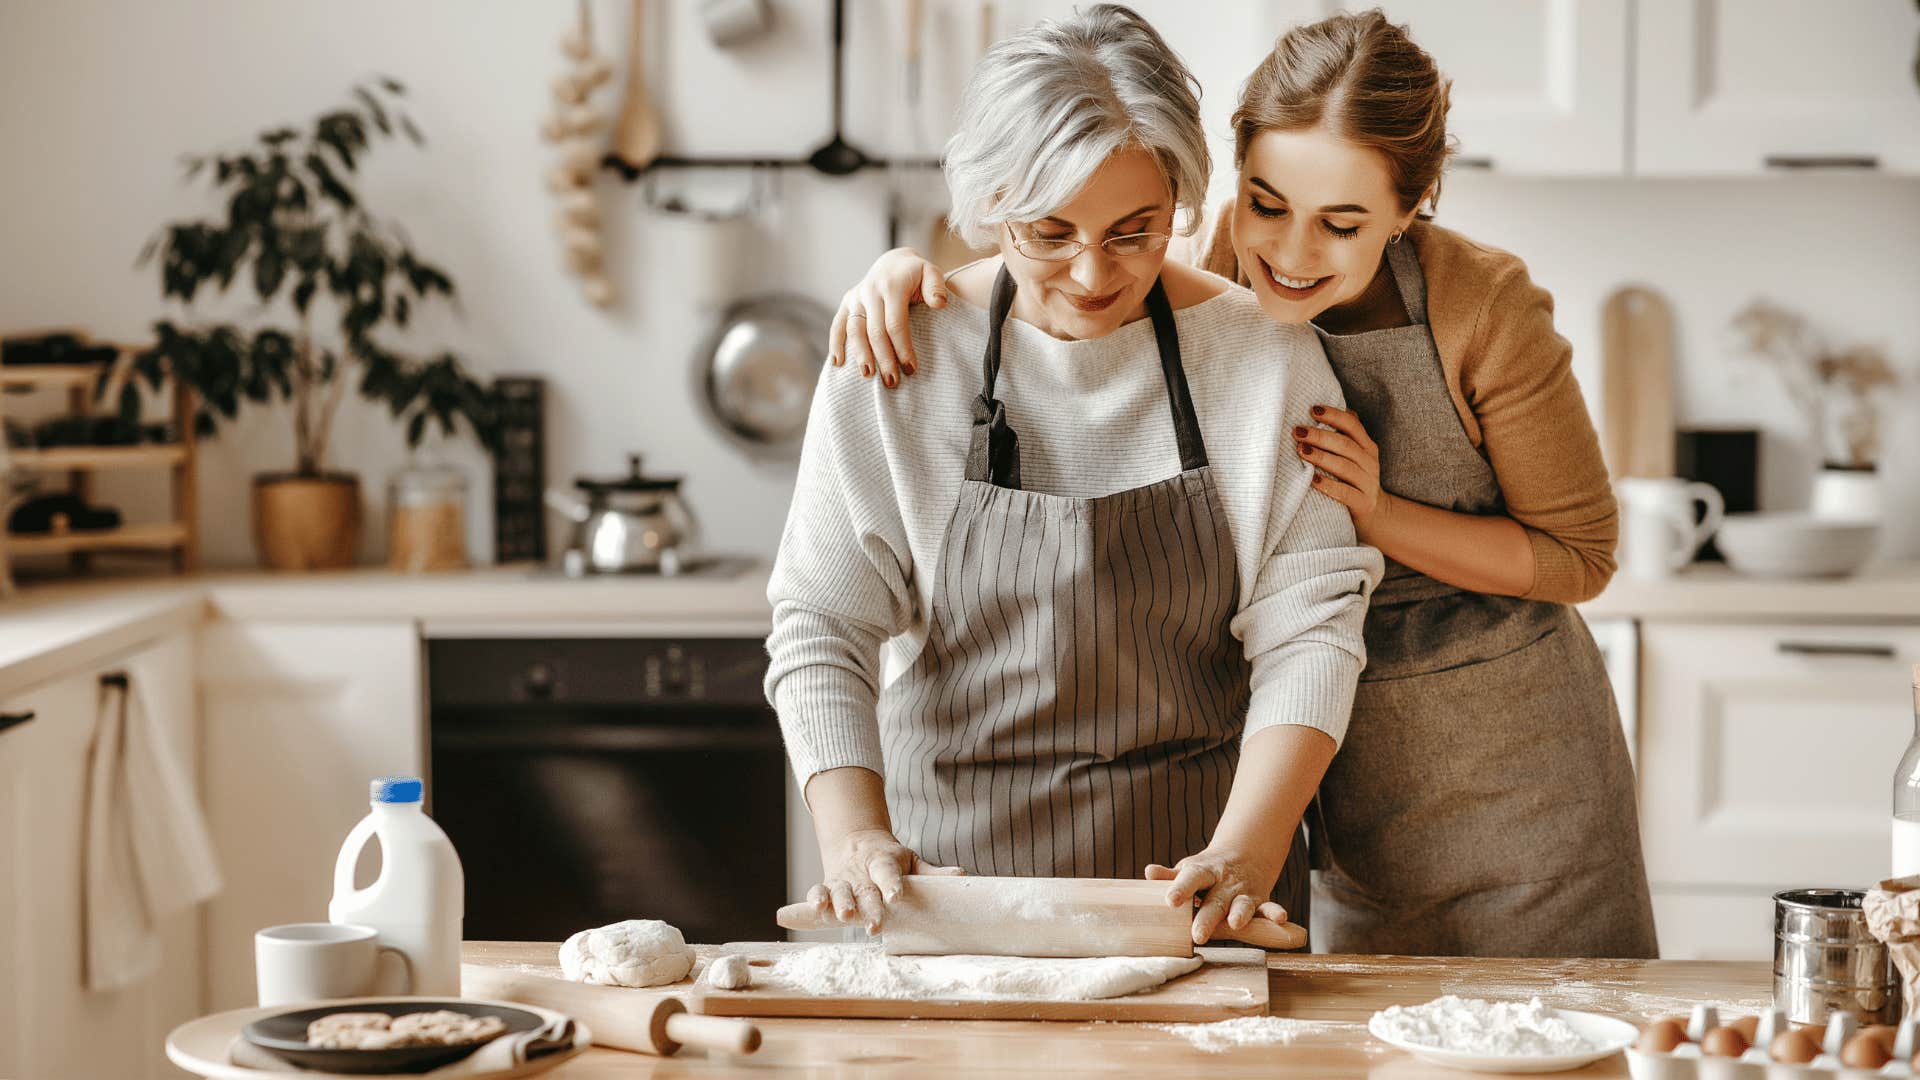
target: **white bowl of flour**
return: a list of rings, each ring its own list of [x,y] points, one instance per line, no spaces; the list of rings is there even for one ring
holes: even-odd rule
[[[1631,1023],[1598,1014],[1546,1007],[1536,998],[1527,1003],[1486,1001],[1449,995],[1419,1006],[1394,1006],[1373,1015],[1367,1027],[1373,1036],[1428,1063],[1468,1070],[1501,1073],[1545,1073],[1575,1069],[1623,1051],[1639,1034]]]

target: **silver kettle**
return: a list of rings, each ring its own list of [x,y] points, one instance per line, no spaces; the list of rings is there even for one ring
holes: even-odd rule
[[[629,475],[613,479],[577,478],[575,485],[583,495],[549,487],[543,496],[548,505],[575,523],[562,565],[567,575],[638,573],[679,574],[691,562],[698,526],[680,496],[681,478],[647,477],[643,472],[641,455],[629,454]]]

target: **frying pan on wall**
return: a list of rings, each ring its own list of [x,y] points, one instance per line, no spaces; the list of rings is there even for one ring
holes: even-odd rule
[[[796,459],[803,439],[812,398],[827,352],[827,334],[833,312],[817,301],[792,294],[768,294],[741,300],[726,308],[702,348],[696,369],[700,395],[712,419],[727,436],[757,457]]]

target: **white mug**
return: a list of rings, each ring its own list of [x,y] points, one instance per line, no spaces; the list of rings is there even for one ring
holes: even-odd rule
[[[1667,578],[1685,567],[1719,527],[1725,514],[1722,495],[1709,484],[1674,478],[1624,478],[1616,486],[1622,513],[1620,565],[1629,576],[1647,581]],[[1705,507],[1705,516],[1696,523],[1696,503]]]
[[[411,993],[414,979],[410,964],[403,951],[377,943],[378,933],[373,927],[328,923],[299,923],[271,927],[255,933],[258,1005],[268,1007],[318,1000]]]

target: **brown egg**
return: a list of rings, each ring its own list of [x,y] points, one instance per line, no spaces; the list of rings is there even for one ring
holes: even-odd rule
[[[1747,1040],[1740,1032],[1729,1027],[1719,1027],[1706,1032],[1701,1041],[1702,1052],[1708,1056],[1727,1057],[1738,1057],[1748,1049],[1749,1045]]]
[[[1674,1020],[1670,1018],[1657,1021],[1649,1026],[1641,1035],[1635,1045],[1638,1050],[1648,1053],[1669,1053],[1686,1040],[1684,1028]]]
[[[1842,1064],[1852,1067],[1874,1069],[1881,1067],[1890,1059],[1891,1055],[1875,1036],[1862,1032],[1856,1034],[1844,1044],[1840,1057]]]
[[[1862,1029],[1860,1033],[1872,1037],[1881,1044],[1891,1058],[1898,1036],[1898,1028],[1888,1025],[1873,1025]]]
[[[1804,1064],[1810,1062],[1818,1055],[1820,1048],[1816,1041],[1801,1031],[1789,1030],[1781,1033],[1774,1038],[1769,1049],[1770,1056],[1777,1062],[1792,1064]]]
[[[1750,1015],[1736,1018],[1728,1022],[1724,1026],[1732,1030],[1739,1032],[1750,1046],[1756,1037],[1759,1020],[1758,1015]]]

